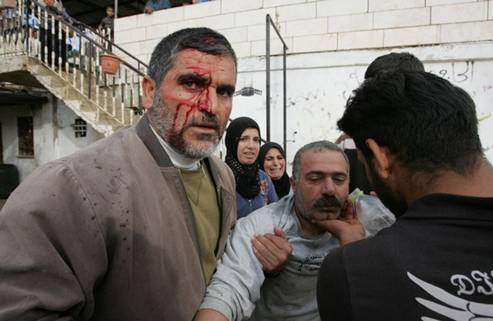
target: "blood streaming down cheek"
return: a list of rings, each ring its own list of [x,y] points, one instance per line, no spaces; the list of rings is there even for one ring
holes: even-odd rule
[[[179,112],[182,108],[187,107],[188,109],[185,115],[184,124],[187,123],[191,113],[195,110],[211,113],[211,105],[209,97],[209,86],[202,90],[191,99],[183,100],[178,100],[177,111],[174,116],[173,127],[177,128],[176,127],[177,120]]]

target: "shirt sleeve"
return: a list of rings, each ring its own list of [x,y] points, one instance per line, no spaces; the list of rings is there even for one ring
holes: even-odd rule
[[[239,321],[250,317],[255,307],[255,303],[260,297],[260,290],[265,278],[261,264],[254,255],[251,242],[254,236],[258,234],[272,233],[274,223],[267,208],[263,208],[241,219],[240,219],[231,234],[227,244],[225,252],[209,285],[206,291],[206,295],[200,309],[213,309],[223,314],[230,320],[235,320]]]
[[[365,238],[373,236],[383,229],[390,226],[395,223],[395,217],[383,204],[377,197],[371,196],[364,194],[359,199],[356,208],[357,212],[365,231]]]
[[[107,267],[107,255],[96,215],[92,211],[89,199],[75,177],[64,165],[48,165],[37,170],[14,191],[0,213],[0,320],[78,320],[83,316],[90,318],[94,310],[94,297],[93,290],[98,279],[104,275]]]
[[[329,253],[325,259],[319,271],[317,287],[317,300],[321,321],[352,321],[351,311],[350,294],[343,257],[343,248],[338,248]]]

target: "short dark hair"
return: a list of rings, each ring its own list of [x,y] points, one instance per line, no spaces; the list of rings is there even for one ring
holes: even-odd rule
[[[376,76],[379,72],[386,71],[404,70],[405,71],[425,71],[423,64],[420,60],[413,55],[407,52],[402,52],[400,53],[391,53],[377,57],[368,67],[365,73],[364,77],[365,79]]]
[[[464,175],[472,171],[480,157],[484,157],[478,132],[478,122],[473,100],[465,91],[442,78],[427,72],[413,72],[397,70],[396,71],[381,73],[372,78],[367,79],[360,87],[353,92],[353,96],[348,100],[344,114],[337,124],[339,128],[353,138],[357,147],[365,156],[367,160],[371,160],[372,154],[366,143],[367,139],[372,138],[381,146],[387,147],[403,165],[411,170],[432,173],[439,169],[448,169]]]
[[[320,140],[322,141],[317,141],[309,143],[300,148],[296,153],[294,157],[292,171],[292,177],[298,182],[301,168],[301,160],[305,152],[312,151],[318,152],[327,151],[333,151],[341,153],[345,160],[348,168],[348,174],[349,176],[350,165],[348,157],[342,148],[337,145],[336,144],[326,140]]]
[[[159,87],[168,70],[172,68],[176,60],[177,54],[184,49],[195,49],[202,52],[213,55],[222,55],[231,57],[234,61],[235,67],[237,63],[236,55],[229,42],[223,35],[209,28],[202,27],[200,28],[190,28],[182,29],[171,34],[162,39],[155,48],[151,56],[148,73],[151,78],[156,82]]]

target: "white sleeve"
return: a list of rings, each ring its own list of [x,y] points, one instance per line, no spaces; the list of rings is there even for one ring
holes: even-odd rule
[[[391,226],[395,221],[395,217],[383,204],[378,198],[373,196],[367,195],[362,195],[359,199],[357,205],[356,210],[362,223],[365,230],[365,237],[373,236],[377,233],[382,229]]]
[[[230,235],[227,243],[225,252],[220,260],[215,273],[206,291],[205,297],[200,309],[213,309],[225,315],[230,321],[235,320],[239,321],[251,316],[255,307],[255,303],[260,297],[260,289],[265,279],[262,265],[254,255],[251,242],[255,235],[269,233],[273,233],[274,222],[268,207],[264,207],[239,220]]]

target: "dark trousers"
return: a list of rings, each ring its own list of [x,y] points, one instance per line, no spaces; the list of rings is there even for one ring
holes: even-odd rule
[[[58,60],[60,56],[62,63],[62,68],[64,68],[67,59],[66,50],[66,38],[64,33],[62,31],[61,39],[59,39],[58,28],[54,28],[57,30],[52,34],[50,29],[41,28],[40,31],[41,53],[41,60],[51,66],[52,60],[52,51],[54,54],[55,60],[54,62],[55,66],[58,66]],[[45,47],[46,46],[47,50],[45,53]]]

